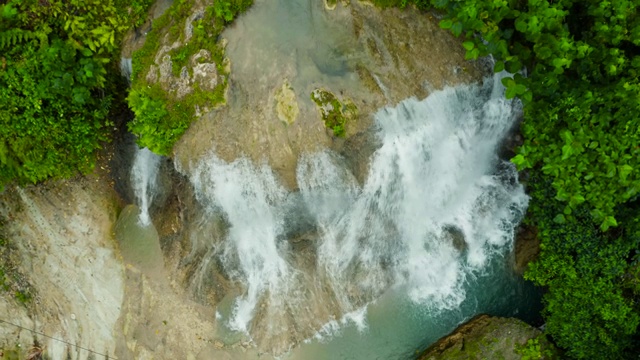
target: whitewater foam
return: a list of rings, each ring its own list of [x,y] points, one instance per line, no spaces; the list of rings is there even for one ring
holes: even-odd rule
[[[149,214],[149,209],[157,190],[157,176],[160,164],[161,157],[146,148],[141,149],[136,147],[136,150],[131,172],[131,183],[137,203],[140,209],[139,224],[143,226],[148,226],[152,223]]]
[[[332,332],[339,322],[331,320],[332,314],[362,314],[354,318],[357,324],[365,324],[365,306],[391,288],[402,289],[410,299],[436,311],[456,308],[465,298],[464,282],[468,275],[480,273],[489,260],[504,253],[512,245],[515,225],[521,220],[528,201],[514,167],[498,158],[498,147],[512,126],[518,111],[517,104],[504,98],[500,75],[479,85],[466,85],[435,92],[424,100],[408,99],[393,107],[381,109],[375,116],[381,146],[372,157],[369,174],[363,187],[358,184],[341,157],[328,151],[303,155],[299,160],[297,175],[299,193],[287,193],[267,165],[256,166],[244,158],[227,164],[212,153],[197,165],[191,177],[198,200],[212,212],[223,212],[230,228],[221,257],[226,273],[245,287],[245,293],[238,299],[229,326],[247,332],[260,331],[251,323],[259,312],[290,316],[297,320],[314,317],[313,309],[326,317],[324,331],[318,327],[318,333]],[[294,225],[313,233],[314,263],[308,268],[290,260],[293,249],[289,242]],[[322,298],[324,309],[308,307],[309,300],[297,295],[307,293]]]

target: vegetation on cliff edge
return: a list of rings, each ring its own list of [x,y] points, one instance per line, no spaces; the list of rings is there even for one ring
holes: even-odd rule
[[[135,119],[129,123],[129,130],[138,136],[138,144],[148,148],[159,154],[168,155],[174,144],[187,129],[190,123],[195,120],[198,111],[202,112],[224,103],[229,71],[224,60],[224,49],[217,39],[225,27],[232,22],[235,17],[246,10],[252,4],[252,0],[215,0],[212,5],[206,6],[201,16],[195,16],[190,27],[193,33],[188,40],[185,31],[194,7],[194,1],[184,0],[176,0],[162,16],[155,20],[142,48],[134,53],[132,61],[132,82],[128,103],[135,115]],[[194,56],[201,50],[207,51],[210,62],[215,64],[217,75],[208,75],[219,79],[213,89],[202,89],[196,81],[189,81],[189,91],[185,94],[179,94],[177,90],[171,88],[157,79],[157,75],[149,75],[150,72],[157,73],[158,64],[157,53],[164,44],[173,48],[166,54],[171,64],[171,76],[176,78],[187,77],[194,78]]]
[[[439,25],[462,38],[468,60],[491,54],[495,60],[495,72],[506,70],[513,75],[503,80],[507,98],[519,97],[525,106],[521,131],[525,139],[512,161],[529,176],[528,191],[532,198],[528,220],[540,230],[542,253],[525,277],[546,288],[544,316],[547,322],[547,333],[574,358],[623,358],[638,351],[637,334],[640,310],[637,263],[640,179],[640,19],[637,1],[518,0],[376,0],[382,6],[404,6],[411,3],[424,10],[435,8],[444,13]]]
[[[112,74],[118,74],[117,62],[121,40],[126,30],[143,22],[150,0],[60,1],[10,0],[0,2],[0,186],[16,180],[20,184],[37,182],[50,178],[66,177],[91,171],[95,162],[95,152],[109,136],[111,130],[108,115],[112,102],[115,85]]]

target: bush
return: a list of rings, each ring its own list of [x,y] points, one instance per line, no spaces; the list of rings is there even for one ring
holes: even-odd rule
[[[12,0],[0,6],[0,49],[2,53],[0,68],[0,186],[13,181],[20,183],[34,183],[49,178],[70,177],[78,172],[85,173],[91,171],[95,161],[94,153],[108,137],[111,125],[107,116],[111,103],[111,96],[104,92],[108,85],[107,70],[117,53],[119,42],[125,30],[144,16],[144,9],[151,0],[134,1],[131,8],[121,0],[89,2],[79,0],[42,2],[33,0],[20,1]]]
[[[583,206],[574,211],[574,219],[561,224],[553,220],[554,215],[562,205],[557,202],[544,202],[552,191],[549,187],[549,180],[547,176],[532,178],[529,189],[534,199],[528,220],[538,227],[542,242],[542,251],[538,260],[531,265],[524,277],[548,290],[544,297],[545,308],[546,330],[554,339],[558,345],[566,349],[569,356],[580,359],[606,358],[610,359],[625,358],[626,351],[632,344],[632,339],[640,322],[640,315],[632,298],[628,296],[624,279],[631,269],[628,260],[640,243],[640,237],[634,226],[628,226],[613,233],[604,233],[594,225],[587,209]]]

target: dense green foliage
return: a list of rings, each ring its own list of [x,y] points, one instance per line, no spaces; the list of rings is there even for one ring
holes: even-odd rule
[[[522,345],[516,345],[516,353],[521,356],[521,360],[528,360],[551,359],[556,358],[558,355],[555,348],[552,348],[547,340],[546,340],[544,334],[539,336],[528,340],[526,344]]]
[[[640,20],[635,3],[630,1],[567,1],[551,2],[542,0],[481,2],[472,0],[458,1],[434,1],[436,6],[446,9],[448,15],[440,25],[466,37],[464,44],[469,58],[492,54],[496,60],[495,71],[505,69],[517,75],[504,80],[507,97],[519,96],[525,105],[522,131],[525,141],[512,161],[521,169],[530,169],[529,191],[532,197],[529,221],[539,227],[543,253],[525,276],[547,289],[544,313],[549,334],[572,358],[625,358],[639,323],[639,311],[634,291],[630,291],[623,279],[629,276],[631,251],[638,248],[637,211],[628,211],[640,191],[640,88],[638,78],[640,67]],[[525,66],[527,77],[518,74]],[[602,232],[619,225],[615,232]]]
[[[604,233],[594,224],[586,206],[580,206],[573,212],[574,220],[559,224],[553,217],[564,206],[559,202],[548,202],[554,191],[550,186],[549,175],[539,174],[540,178],[531,179],[529,190],[533,197],[528,220],[539,228],[542,241],[542,252],[538,260],[532,264],[525,277],[548,289],[544,298],[546,326],[547,332],[552,334],[557,344],[567,350],[567,354],[574,358],[589,359],[609,359],[624,358],[625,351],[629,346],[640,322],[640,315],[636,298],[640,286],[625,280],[629,275],[629,258],[640,243],[640,234],[636,217],[637,210],[628,209],[619,213],[626,224],[618,230]]]
[[[637,1],[565,0],[489,0],[376,0],[381,6],[405,6],[409,1],[423,10],[437,8],[445,13],[439,25],[462,37],[467,59],[472,59],[491,54],[495,60],[495,71],[506,70],[514,75],[503,80],[507,98],[519,97],[524,105],[524,117],[521,129],[525,142],[511,161],[530,175],[528,191],[532,197],[528,221],[538,228],[542,243],[542,253],[525,276],[546,289],[544,315],[547,322],[547,333],[575,359],[624,358],[639,348],[631,339],[637,332],[640,314],[638,298],[639,267],[634,253],[638,248],[638,197],[640,185],[640,19]]]
[[[228,70],[225,65],[223,48],[218,42],[218,37],[225,27],[239,14],[244,11],[252,4],[252,0],[224,0],[216,1],[205,9],[204,16],[193,21],[193,34],[187,43],[184,33],[185,22],[191,14],[194,1],[184,0],[176,0],[164,14],[153,22],[153,30],[148,34],[143,47],[134,53],[133,64],[132,88],[128,100],[129,105],[135,115],[135,119],[129,123],[129,130],[138,136],[138,144],[159,154],[168,155],[174,144],[186,130],[196,115],[196,108],[202,109],[225,103],[224,94],[226,90]],[[183,45],[171,50],[168,54],[171,58],[173,75],[178,77],[183,68],[188,68],[191,57],[203,48],[211,53],[210,61],[216,64],[218,74],[222,75],[223,80],[211,91],[200,89],[197,83],[193,84],[193,91],[181,98],[177,97],[175,91],[164,89],[159,82],[150,83],[146,78],[151,66],[156,66],[155,61],[156,53],[163,44],[170,44],[179,40]]]
[[[105,91],[109,85],[107,73],[118,51],[120,39],[128,28],[142,20],[150,0],[61,1],[11,0],[0,5],[0,149],[0,185],[16,180],[20,183],[35,182],[52,177],[67,177],[79,172],[88,172],[93,168],[95,151],[109,134],[108,113],[112,98]]]
[[[556,220],[563,221],[582,203],[586,203],[591,214],[604,230],[617,225],[614,208],[636,197],[640,191],[640,100],[640,19],[636,2],[627,0],[607,1],[594,0],[582,1],[567,0],[555,2],[540,0],[519,1],[433,0],[431,4],[447,13],[440,25],[458,35],[464,35],[468,59],[491,54],[496,60],[495,71],[504,69],[516,74],[526,66],[527,77],[518,74],[503,81],[507,88],[507,98],[519,96],[526,105],[522,132],[526,141],[513,160],[520,169],[539,168],[552,177],[556,199],[566,204]],[[418,6],[427,6],[426,0],[418,0]]]

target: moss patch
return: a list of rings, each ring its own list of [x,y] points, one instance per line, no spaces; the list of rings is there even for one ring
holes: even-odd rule
[[[219,106],[224,105],[230,67],[224,56],[224,44],[218,41],[219,36],[226,26],[240,13],[244,11],[252,4],[252,0],[176,0],[162,16],[155,20],[142,48],[133,54],[132,65],[132,83],[128,102],[137,117],[129,123],[129,130],[138,136],[138,144],[149,148],[159,154],[168,155],[175,143],[187,129],[190,123],[202,113]]]
[[[324,0],[325,8],[328,10],[333,10],[336,8],[337,4],[337,0]]]
[[[357,108],[350,99],[346,99],[341,101],[332,93],[323,89],[316,89],[311,94],[312,101],[317,105],[323,120],[326,127],[332,130],[334,135],[340,137],[344,137],[346,134],[345,127],[348,121],[355,119],[358,113]]]
[[[299,108],[294,91],[290,84],[285,80],[281,88],[277,90],[275,95],[276,105],[276,111],[279,119],[288,125],[292,124],[295,121],[299,114]]]

